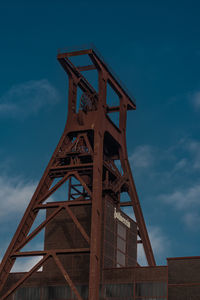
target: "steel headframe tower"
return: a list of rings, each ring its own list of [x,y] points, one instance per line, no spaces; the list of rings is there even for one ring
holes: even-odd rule
[[[134,211],[138,228],[139,242],[143,244],[145,254],[149,266],[155,266],[155,261],[136,190],[128,160],[126,145],[126,128],[127,110],[136,110],[135,104],[125,89],[114,76],[96,50],[88,49],[58,54],[58,60],[68,75],[69,79],[68,110],[68,116],[66,126],[59,142],[33,196],[1,263],[0,270],[0,293],[3,290],[11,269],[17,257],[41,255],[43,258],[2,296],[1,300],[5,299],[15,292],[31,274],[39,269],[49,258],[53,258],[68,284],[76,295],[78,300],[82,300],[82,298],[58,257],[60,253],[77,253],[88,252],[90,256],[89,275],[89,300],[99,300],[99,286],[101,279],[101,251],[102,233],[101,229],[103,208],[103,201],[108,194],[119,207],[132,206]],[[70,249],[59,249],[53,250],[24,252],[20,250],[48,224],[61,210],[66,210],[88,244],[88,248]],[[78,180],[83,189],[82,193],[71,184],[69,188],[69,201],[50,203],[44,202],[65,182],[72,178]],[[70,208],[71,205],[81,205],[91,203],[91,233],[89,237]],[[53,206],[55,210],[37,228],[30,233],[31,227],[39,211]],[[98,74],[98,91],[95,90],[82,74],[82,71],[96,70]],[[107,102],[107,88],[109,84],[119,98],[119,105],[110,107]],[[88,56],[92,64],[84,66],[76,66],[71,62],[73,56]],[[119,127],[112,122],[109,115],[117,112],[119,116]],[[121,200],[120,194],[127,191],[130,200],[125,202]],[[82,93],[78,109],[78,96],[77,89],[81,89]],[[74,199],[72,190],[78,191],[79,197]],[[121,163],[122,173],[117,166],[117,161]],[[55,178],[58,182],[53,185]]]

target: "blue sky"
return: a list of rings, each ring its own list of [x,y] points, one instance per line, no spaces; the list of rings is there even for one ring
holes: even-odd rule
[[[199,1],[123,1],[123,3],[115,1],[52,1],[5,1],[0,4],[0,31],[1,45],[0,68],[0,155],[0,199],[1,203],[0,220],[0,256],[2,256],[10,240],[64,128],[67,112],[67,77],[56,59],[57,49],[90,43],[95,45],[105,59],[135,97],[137,102],[137,111],[129,112],[127,132],[128,152],[145,219],[150,233],[158,264],[166,263],[165,257],[200,255],[200,148],[200,80],[199,76],[200,64],[200,23],[199,19],[200,7]]]

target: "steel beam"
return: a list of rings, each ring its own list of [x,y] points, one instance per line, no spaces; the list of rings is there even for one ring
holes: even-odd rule
[[[35,271],[51,256],[76,296],[78,300],[83,299],[77,290],[75,284],[69,276],[57,254],[89,253],[90,257],[89,274],[89,300],[99,300],[99,289],[102,278],[102,242],[103,203],[108,193],[114,204],[121,206],[132,206],[134,211],[140,238],[138,242],[143,244],[145,253],[149,266],[155,266],[155,261],[147,230],[128,159],[126,143],[126,128],[127,110],[136,110],[135,101],[114,75],[104,61],[94,49],[84,49],[77,51],[72,51],[58,54],[58,59],[69,77],[68,110],[68,115],[65,129],[25,213],[8,248],[0,266],[0,293],[3,290],[16,257],[31,256],[43,256],[43,259],[19,280],[0,300],[4,300],[18,289],[29,276]],[[21,249],[56,217],[64,208],[88,244],[88,248],[63,249],[23,252],[18,251]],[[91,233],[89,237],[75,213],[69,207],[78,205],[91,205]],[[69,179],[68,201],[62,201],[51,203],[43,203],[56,191]],[[40,209],[49,209],[55,209],[31,234],[30,230]],[[98,91],[91,85],[81,72],[96,69],[98,74]],[[93,106],[88,110],[87,106],[76,109],[79,100],[77,91],[78,87],[88,96]],[[107,88],[109,84],[119,98],[119,105],[111,107],[107,104]],[[70,61],[71,56],[86,55],[91,59],[91,65],[77,66]],[[115,113],[119,113],[119,126],[115,125],[109,117],[109,113]],[[130,201],[120,203],[120,196],[123,191],[127,191],[130,197]],[[70,180],[74,177],[86,193],[81,192]],[[115,164],[116,159],[120,160],[124,175],[121,175]],[[109,143],[113,143],[113,153],[107,153],[110,146]],[[59,176],[60,180],[52,187],[53,180]],[[81,196],[76,199],[72,191]],[[110,135],[107,142],[105,134]]]

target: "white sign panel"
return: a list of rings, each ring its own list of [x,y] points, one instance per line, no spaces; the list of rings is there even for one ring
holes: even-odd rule
[[[126,226],[129,228],[130,228],[130,221],[122,216],[120,212],[117,212],[116,208],[114,208],[114,218],[119,220],[121,222]]]

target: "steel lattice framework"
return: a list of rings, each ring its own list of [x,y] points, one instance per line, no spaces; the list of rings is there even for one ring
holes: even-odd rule
[[[127,110],[135,110],[136,106],[134,101],[114,76],[96,50],[88,49],[58,54],[58,60],[68,75],[69,79],[68,110],[68,116],[66,126],[59,142],[31,200],[1,263],[0,270],[0,292],[3,291],[11,269],[17,257],[38,255],[43,257],[38,263],[7,291],[1,296],[1,300],[7,299],[11,295],[36,271],[51,257],[54,261],[68,284],[75,294],[78,300],[83,300],[75,285],[59,259],[59,254],[80,253],[89,253],[90,257],[89,274],[89,300],[99,300],[99,286],[101,279],[101,231],[103,207],[103,200],[108,194],[119,207],[132,206],[134,211],[138,228],[139,242],[143,244],[146,257],[149,266],[155,266],[155,261],[142,212],[128,160],[126,145],[126,128]],[[88,244],[88,248],[68,249],[60,249],[24,252],[22,248],[42,230],[62,209],[66,211]],[[91,233],[89,237],[76,216],[71,210],[71,206],[88,205],[92,206],[91,221]],[[69,181],[69,196],[68,201],[47,203],[45,202],[65,181]],[[30,230],[39,211],[54,206],[54,211],[37,227],[30,234]],[[96,70],[98,74],[98,91],[96,91],[81,72]],[[109,106],[107,102],[107,88],[108,84],[119,98],[119,106]],[[88,56],[92,64],[79,67],[72,63],[71,58],[77,56]],[[109,115],[117,112],[119,116],[119,127],[112,122]],[[76,178],[82,188],[82,192],[70,182],[72,178]],[[120,195],[124,192],[128,193],[130,201],[121,201]],[[77,88],[83,92],[77,109],[78,98]],[[121,162],[122,173],[117,166],[116,161]],[[55,178],[57,182],[53,185]]]

